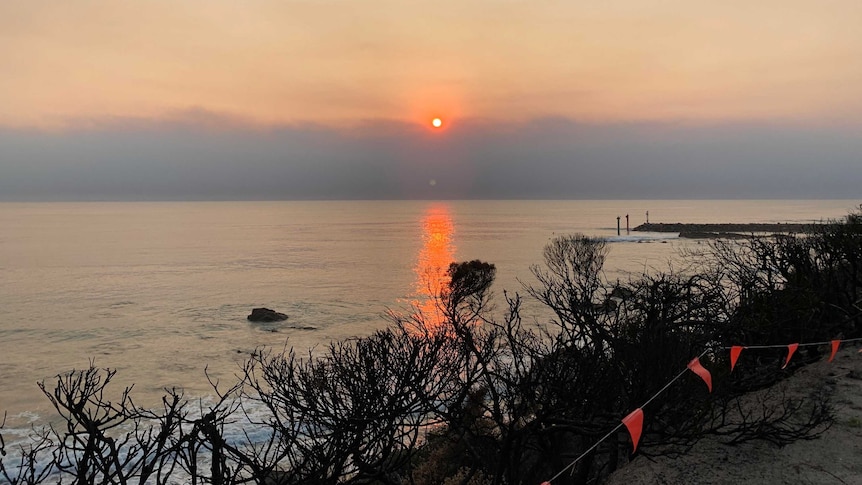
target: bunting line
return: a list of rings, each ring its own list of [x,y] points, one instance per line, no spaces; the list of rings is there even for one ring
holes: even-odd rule
[[[559,472],[547,481],[542,483],[541,485],[551,485],[549,483],[558,478],[568,470],[574,467],[574,465],[609,437],[619,430],[625,423],[622,420],[619,424],[603,437],[596,442],[589,448]],[[639,407],[638,409],[642,409],[654,400],[667,389],[676,381],[689,371],[688,367],[678,374],[670,381]],[[700,354],[698,358],[702,357],[708,353],[711,349],[707,349]]]
[[[787,348],[789,344],[777,344],[773,345],[753,345],[743,346],[717,347],[717,349],[726,350],[731,350],[735,347],[741,347],[745,349],[759,349],[782,348]],[[805,343],[799,343],[798,346],[803,347],[815,346],[830,345],[834,341],[828,341]],[[839,339],[838,341],[842,343],[862,341],[862,338],[856,338],[852,339]]]
[[[541,485],[549,485],[571,468],[574,473],[574,466],[607,439],[624,426],[629,430],[633,443],[633,454],[636,449],[640,437],[643,417],[643,409],[671,386],[675,382],[688,372],[693,372],[699,376],[706,382],[710,392],[712,392],[711,379],[707,380],[700,370],[709,375],[708,371],[700,365],[699,359],[709,353],[718,350],[730,350],[731,366],[731,373],[735,366],[740,353],[744,349],[760,349],[783,348],[788,349],[788,354],[782,369],[788,365],[793,354],[798,347],[803,347],[831,345],[831,353],[828,362],[832,362],[841,343],[856,342],[862,342],[862,338],[854,338],[852,339],[836,339],[828,341],[818,342],[785,344],[718,347],[707,349],[689,362],[685,369],[674,377],[644,403],[622,419],[615,427],[551,478],[541,483]],[[862,353],[861,348],[858,353]]]

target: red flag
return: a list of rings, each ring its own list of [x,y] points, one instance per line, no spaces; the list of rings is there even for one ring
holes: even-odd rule
[[[788,344],[788,354],[786,358],[786,360],[783,366],[782,365],[782,369],[786,368],[786,367],[789,363],[793,354],[794,354],[797,349],[799,345],[798,343]]]
[[[732,372],[741,353],[744,347],[740,346],[732,346],[730,350],[731,368],[731,372]]]
[[[544,483],[543,481],[541,485],[550,485],[552,484],[548,481],[545,481]]]
[[[830,358],[829,358],[828,362],[832,362],[839,348],[841,340],[833,340],[832,339],[831,344],[832,349]]]
[[[703,380],[707,384],[710,393],[712,390],[712,385],[711,376],[710,372],[701,365],[698,358],[696,357],[689,362],[687,367],[693,372],[703,379]]]
[[[623,424],[627,427],[631,437],[633,446],[633,453],[635,452],[641,435],[643,423],[643,413],[641,408],[637,408],[622,420]]]

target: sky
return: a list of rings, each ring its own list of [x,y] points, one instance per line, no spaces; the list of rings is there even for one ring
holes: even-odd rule
[[[0,1],[0,200],[304,199],[645,198],[859,198],[862,178],[862,3],[857,0],[783,1],[515,0],[54,0]],[[436,116],[444,122],[441,129],[430,126]]]

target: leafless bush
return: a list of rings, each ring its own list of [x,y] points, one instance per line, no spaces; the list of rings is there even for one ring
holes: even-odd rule
[[[200,399],[194,418],[190,411],[186,411],[189,406],[188,402],[184,402],[181,424],[174,433],[172,453],[174,461],[171,465],[179,468],[188,476],[191,484],[210,483],[217,485],[227,485],[246,482],[248,476],[254,476],[254,469],[242,445],[228,442],[225,438],[225,425],[230,424],[239,419],[238,412],[241,406],[240,395],[241,383],[236,383],[224,389],[208,376],[208,380],[215,396],[214,401],[205,403]]]
[[[246,399],[261,403],[269,412],[269,418],[260,424],[268,427],[280,446],[270,462],[278,462],[278,475],[288,484],[311,480],[315,483],[364,483],[370,480],[387,484],[399,483],[409,467],[424,432],[436,424],[439,410],[448,407],[451,399],[459,399],[460,387],[453,385],[455,366],[451,340],[442,332],[414,333],[415,327],[397,323],[393,328],[377,332],[371,336],[331,344],[323,356],[298,358],[292,350],[280,353],[258,351],[245,368]]]
[[[145,482],[151,479],[164,484],[172,469],[167,456],[170,452],[170,440],[180,423],[182,411],[181,396],[175,393],[164,400],[164,414],[137,408],[130,396],[131,386],[121,392],[117,401],[110,400],[105,391],[115,375],[115,370],[97,368],[92,365],[87,369],[58,376],[56,388],[49,390],[43,380],[39,385],[65,423],[65,430],[52,429],[52,434],[58,445],[56,467],[61,473],[71,475],[75,484]]]
[[[47,479],[53,471],[57,458],[56,449],[52,440],[49,429],[33,429],[25,444],[20,444],[15,447],[17,452],[12,459],[8,459],[9,455],[2,431],[6,421],[6,413],[0,423],[0,477],[11,485],[33,485],[41,483]]]

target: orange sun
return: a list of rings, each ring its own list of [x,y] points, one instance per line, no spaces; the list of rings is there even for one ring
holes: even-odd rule
[[[431,123],[434,128],[438,128],[442,127],[443,123],[444,122],[440,119],[442,118],[434,118],[431,122]]]

